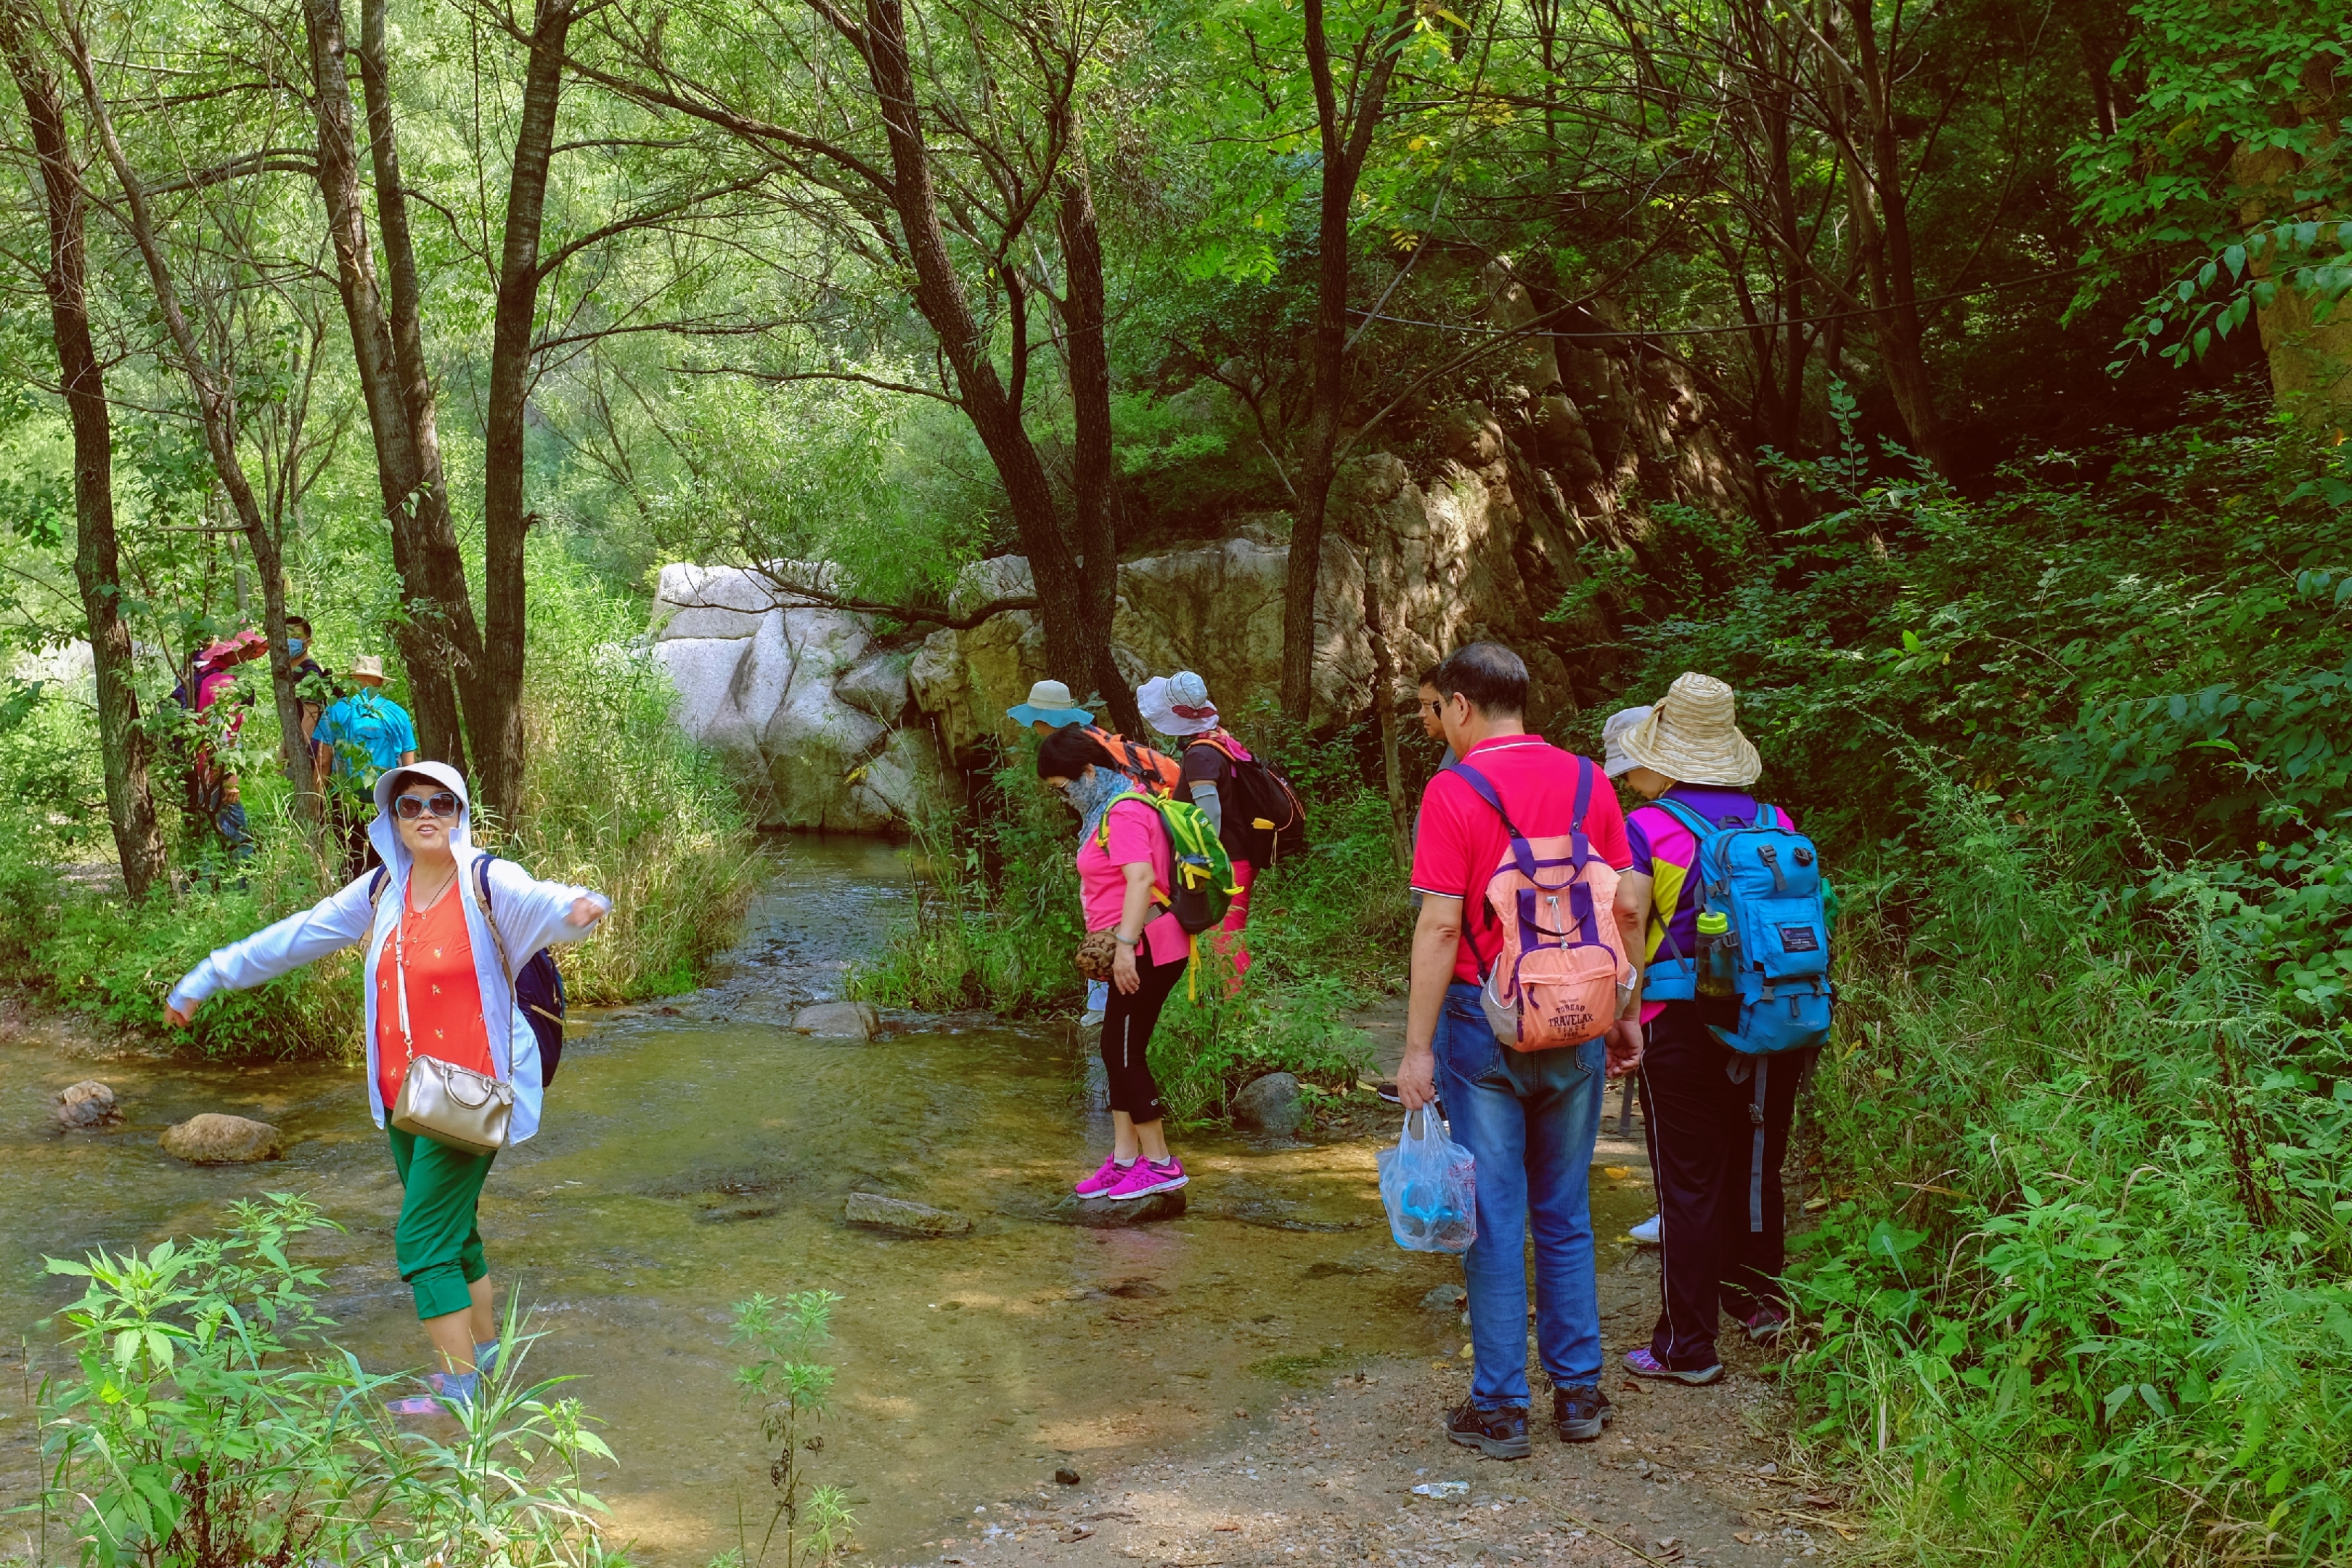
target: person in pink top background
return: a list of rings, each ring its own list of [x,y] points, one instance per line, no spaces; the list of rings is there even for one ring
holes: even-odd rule
[[[1087,931],[1112,931],[1118,946],[1100,1039],[1114,1127],[1114,1149],[1100,1168],[1073,1187],[1078,1196],[1129,1201],[1185,1185],[1189,1177],[1165,1142],[1163,1101],[1148,1061],[1149,1041],[1166,1000],[1189,963],[1191,941],[1165,901],[1173,869],[1173,848],[1158,811],[1141,799],[1118,800],[1139,787],[1095,737],[1074,726],[1055,731],[1038,748],[1037,775],[1078,814],[1082,826],[1076,858]]]

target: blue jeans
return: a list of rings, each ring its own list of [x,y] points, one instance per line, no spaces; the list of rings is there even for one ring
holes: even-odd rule
[[[1482,1411],[1529,1405],[1526,1347],[1528,1289],[1525,1241],[1531,1219],[1535,1250],[1538,1346],[1542,1365],[1557,1387],[1596,1384],[1602,1365],[1592,1228],[1588,1202],[1589,1175],[1603,1100],[1605,1041],[1600,1037],[1576,1047],[1526,1053],[1502,1047],[1485,1019],[1476,987],[1456,982],[1448,989],[1434,1042],[1438,1083],[1454,1140],[1469,1150],[1476,1162],[1477,1237],[1464,1259],[1475,1350],[1472,1403]]]

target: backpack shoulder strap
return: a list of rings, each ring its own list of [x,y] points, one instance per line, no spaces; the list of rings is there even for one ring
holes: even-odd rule
[[[1685,804],[1661,796],[1646,804],[1665,811],[1694,835],[1702,848],[1707,841],[1720,833],[1721,828],[1706,820]]]
[[[1162,817],[1163,830],[1165,826],[1164,814],[1160,814],[1159,798],[1138,787],[1115,795],[1106,805],[1096,830],[1096,837],[1098,847],[1108,849],[1111,810],[1120,804],[1130,800],[1140,801]]]
[[[494,945],[499,954],[502,970],[509,982],[510,1001],[520,1005],[516,993],[516,973],[492,908],[489,870],[495,857],[484,853],[475,861],[475,878],[478,889],[484,921],[492,935]]]
[[[379,865],[371,873],[368,896],[372,908],[378,903],[389,879],[388,868]]]
[[[1571,813],[1571,826],[1573,830],[1580,835],[1583,831],[1587,811],[1591,802],[1594,768],[1590,760],[1578,753],[1571,753],[1578,766],[1578,781]]]
[[[1460,775],[1501,818],[1509,840],[1511,851],[1518,871],[1531,882],[1535,880],[1535,866],[1531,850],[1525,835],[1518,830],[1502,803],[1495,785],[1475,769],[1464,762],[1458,761],[1443,771]],[[1465,893],[1465,899],[1475,900],[1475,888]]]

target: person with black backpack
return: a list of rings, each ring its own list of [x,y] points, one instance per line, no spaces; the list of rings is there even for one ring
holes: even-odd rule
[[[583,887],[539,879],[469,843],[466,784],[454,767],[425,761],[389,769],[376,782],[371,837],[383,862],[315,904],[211,954],[176,983],[165,1004],[166,1023],[185,1029],[203,1001],[217,991],[249,989],[339,950],[362,945],[370,1111],[386,1132],[404,1192],[394,1240],[397,1265],[441,1367],[426,1374],[425,1396],[391,1402],[396,1415],[466,1406],[498,1355],[498,1322],[477,1216],[480,1189],[499,1150],[535,1135],[556,1053],[541,1034],[551,1022],[560,1045],[562,994],[548,945],[583,940],[611,907],[606,897]]]
[[[1207,816],[1230,858],[1236,889],[1221,931],[1211,942],[1212,951],[1230,964],[1229,994],[1237,991],[1253,961],[1242,937],[1248,920],[1250,889],[1258,871],[1303,841],[1304,810],[1289,783],[1224,729],[1202,676],[1187,670],[1148,680],[1136,692],[1139,711],[1150,728],[1182,742],[1179,794]]]

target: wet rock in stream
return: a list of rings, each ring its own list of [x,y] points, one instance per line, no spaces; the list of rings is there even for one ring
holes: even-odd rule
[[[1082,1199],[1072,1194],[1055,1205],[1047,1216],[1056,1222],[1093,1228],[1115,1228],[1178,1218],[1186,1212],[1186,1194],[1181,1189],[1152,1194],[1139,1199],[1117,1201],[1101,1198]]]
[[[843,1038],[871,1039],[878,1028],[878,1018],[875,1009],[865,1002],[831,1002],[803,1007],[794,1014],[792,1026],[820,1038]]]
[[[166,1153],[191,1163],[235,1163],[282,1159],[288,1142],[283,1132],[272,1124],[225,1113],[202,1113],[168,1128],[158,1140]]]
[[[1275,1135],[1288,1135],[1297,1131],[1306,1121],[1307,1109],[1300,1079],[1286,1071],[1263,1075],[1244,1087],[1233,1099],[1232,1112],[1235,1123],[1243,1128]]]
[[[850,1194],[845,1204],[845,1218],[852,1225],[909,1237],[930,1238],[967,1235],[972,1228],[972,1221],[962,1215],[911,1202],[863,1192]]]
[[[59,1091],[53,1099],[53,1115],[59,1125],[69,1130],[90,1130],[113,1124],[121,1121],[121,1111],[112,1089],[102,1081],[89,1079]]]

